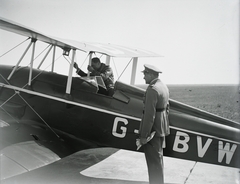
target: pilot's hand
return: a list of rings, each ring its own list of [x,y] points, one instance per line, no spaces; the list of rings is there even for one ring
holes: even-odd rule
[[[75,65],[73,65],[75,69],[78,69],[78,65],[75,61],[74,64]]]
[[[92,66],[88,65],[88,68],[87,68],[89,72],[93,72],[94,70],[94,68]]]

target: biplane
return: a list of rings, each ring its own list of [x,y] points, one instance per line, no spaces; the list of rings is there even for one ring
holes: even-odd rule
[[[0,123],[1,183],[69,183],[73,182],[92,183],[109,183],[113,181],[85,177],[79,173],[90,166],[82,163],[83,159],[93,165],[106,158],[117,150],[109,148],[123,149],[136,151],[136,141],[143,108],[143,97],[146,89],[142,86],[135,85],[135,77],[138,60],[144,57],[159,57],[159,55],[145,50],[134,49],[116,45],[95,43],[79,42],[49,36],[17,23],[1,18],[0,23],[0,28],[29,38],[29,45],[14,66],[0,64]],[[231,167],[240,168],[240,127],[239,123],[218,116],[170,99],[170,122],[171,134],[166,137],[164,155],[171,157]],[[105,56],[106,64],[110,64],[111,58],[129,58],[132,66],[130,85],[120,81],[115,81],[113,96],[107,96],[97,91],[105,88],[103,78],[90,76],[85,77],[73,76],[74,70],[74,64],[77,52],[85,53],[91,62],[92,54],[97,53]],[[53,70],[57,61],[55,55],[56,49],[61,49],[64,56],[71,56],[71,60],[68,65],[68,75],[59,74]],[[49,49],[38,64],[38,67],[34,67],[35,48],[37,42],[43,42],[49,45]],[[51,62],[51,71],[45,71],[40,68],[50,53],[52,53]],[[30,48],[32,48],[29,65],[21,67],[21,63]],[[99,155],[93,156],[90,161],[89,155]]]

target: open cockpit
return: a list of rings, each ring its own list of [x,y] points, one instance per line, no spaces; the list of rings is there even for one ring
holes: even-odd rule
[[[34,30],[10,21],[0,18],[0,28],[5,30],[25,36],[31,38],[25,41],[30,41],[25,50],[14,66],[5,77],[1,76],[3,83],[7,83],[11,84],[12,79],[16,78],[17,74],[20,70],[26,70],[25,79],[21,87],[30,87],[35,83],[42,80],[40,76],[44,73],[42,78],[46,78],[46,82],[51,81],[57,84],[65,85],[64,94],[71,94],[71,90],[76,89],[96,93],[102,90],[107,89],[101,76],[90,76],[89,74],[85,77],[74,77],[74,63],[77,62],[77,55],[85,54],[85,58],[84,62],[88,59],[88,65],[91,65],[91,58],[97,54],[102,58],[100,60],[109,66],[113,58],[125,58],[129,61],[127,66],[132,63],[130,82],[131,85],[134,85],[138,60],[141,57],[159,57],[159,55],[151,52],[138,49],[133,49],[116,45],[95,43],[79,42],[47,36]],[[55,75],[57,71],[55,69],[58,63],[61,65],[56,55],[57,51],[62,50],[62,55],[67,61],[67,67],[65,64],[64,69],[66,72],[65,76],[61,75]],[[38,41],[41,43],[47,44],[47,48],[37,56],[36,47]],[[22,67],[22,62],[28,52],[31,58],[28,62],[28,67]],[[42,67],[45,62],[49,63],[50,70],[48,74]],[[49,56],[52,51],[52,56],[50,60],[46,61]],[[36,57],[40,60],[36,63]],[[39,56],[42,55],[41,58]]]

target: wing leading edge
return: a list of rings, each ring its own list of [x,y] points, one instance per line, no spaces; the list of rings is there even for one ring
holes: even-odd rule
[[[58,38],[51,36],[46,35],[37,31],[33,29],[12,21],[0,17],[0,28],[4,30],[8,31],[21,35],[42,41],[50,44],[55,45],[65,50],[73,49],[74,50],[79,50],[85,52],[89,52],[91,51],[104,54],[109,56],[116,57],[161,57],[158,54],[140,49],[134,49],[122,46],[115,45],[111,44],[93,43],[85,42],[81,42],[70,40]]]

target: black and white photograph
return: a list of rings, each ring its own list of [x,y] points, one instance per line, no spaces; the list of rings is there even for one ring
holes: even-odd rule
[[[44,183],[55,184],[176,184],[240,184],[240,56],[240,0],[67,0],[0,0],[0,184],[40,184]]]

